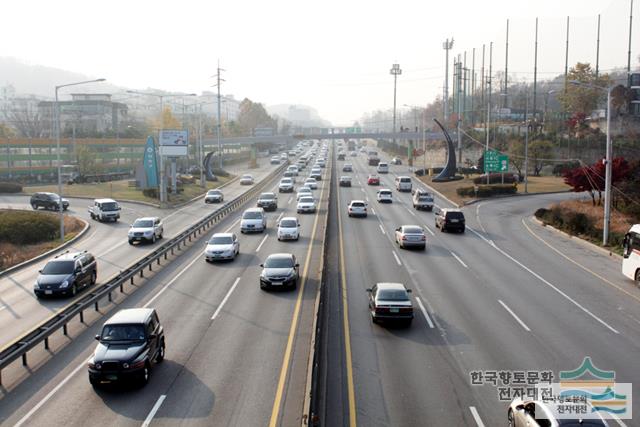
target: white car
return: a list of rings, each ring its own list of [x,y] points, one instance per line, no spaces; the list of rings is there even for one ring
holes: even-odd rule
[[[314,213],[316,210],[316,204],[314,198],[311,196],[303,196],[298,200],[297,207],[297,213]]]
[[[392,195],[392,191],[388,189],[379,189],[377,193],[377,201],[381,203],[392,203],[393,200]]]
[[[241,185],[252,185],[254,184],[254,180],[253,176],[249,174],[242,175],[240,182]]]
[[[267,225],[266,216],[263,208],[251,208],[244,211],[241,220],[241,233],[250,232],[262,232],[266,230]]]
[[[287,169],[287,171],[291,172],[294,176],[298,176],[299,172],[299,169],[297,165],[290,165]]]
[[[300,223],[296,217],[283,217],[278,224],[277,233],[277,237],[279,241],[286,240],[299,240],[299,233]]]
[[[286,177],[281,179],[278,189],[279,192],[282,193],[289,192],[293,192],[294,188],[294,184],[293,179],[289,177]]]
[[[348,206],[348,217],[358,216],[367,217],[367,205],[365,201],[359,200],[352,200]]]
[[[287,160],[288,158],[287,153],[281,153],[280,158],[282,160]]]
[[[151,243],[155,243],[157,239],[161,239],[163,235],[163,224],[160,218],[156,217],[145,217],[136,219],[128,231],[128,241],[132,246],[135,241],[150,241]]]
[[[380,174],[385,174],[389,173],[389,167],[388,163],[382,162],[380,162],[377,167],[377,172]]]
[[[318,188],[317,181],[314,179],[316,178],[307,178],[303,185],[308,187],[313,190],[317,189]]]
[[[224,197],[222,191],[218,189],[212,189],[207,192],[204,201],[206,204],[211,203],[220,203],[224,201]]]
[[[306,196],[310,196],[313,197],[313,194],[310,188],[305,186],[302,186],[298,188],[296,196],[296,200],[298,200],[302,197]]]
[[[314,166],[311,170],[311,174],[322,174],[322,171],[320,167],[318,166]]]
[[[207,243],[204,252],[205,259],[207,262],[211,261],[227,259],[234,259],[239,254],[240,248],[239,242],[235,233],[215,233]]]
[[[318,159],[317,163],[321,168],[325,168],[326,164],[325,159],[323,158],[319,158],[321,159]]]

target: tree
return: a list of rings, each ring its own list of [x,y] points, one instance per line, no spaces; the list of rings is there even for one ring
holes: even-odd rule
[[[507,153],[509,157],[509,163],[517,170],[519,175],[523,177],[523,171],[525,154],[524,149],[524,142],[519,139],[511,139],[508,143]]]
[[[3,123],[0,123],[0,138],[7,138],[15,136],[15,132],[7,125]]]
[[[82,175],[87,175],[92,174],[96,172],[96,157],[94,153],[92,153],[88,146],[83,144],[79,144],[76,146],[75,153],[76,160],[78,167],[78,172]]]
[[[582,113],[585,117],[590,115],[593,110],[597,108],[606,95],[604,91],[597,88],[607,88],[610,84],[611,80],[608,74],[602,74],[596,77],[595,70],[592,69],[590,63],[578,63],[569,70],[567,78],[569,82],[576,81],[581,84],[576,84],[568,83],[566,93],[563,92],[558,95],[558,99],[565,110],[571,114]],[[584,85],[589,85],[595,87],[588,87]]]
[[[255,128],[260,127],[270,127],[275,129],[277,126],[277,122],[269,115],[264,107],[261,103],[255,103],[246,98],[239,104],[238,125],[245,135],[252,135]]]
[[[604,160],[600,160],[589,166],[585,165],[572,169],[567,169],[563,174],[565,183],[572,187],[572,191],[577,192],[587,191],[591,196],[593,205],[596,206],[595,193],[598,192],[598,205],[602,204],[602,193],[605,188],[605,180],[606,168]],[[612,178],[611,176],[612,185],[628,180],[633,169],[623,157],[613,158],[612,165]]]
[[[165,106],[160,117],[153,120],[153,127],[160,129],[182,129],[182,126],[178,119],[174,116],[170,107]]]
[[[544,165],[546,160],[552,159],[553,155],[553,143],[549,141],[545,140],[536,140],[529,143],[529,147],[528,154],[533,164],[533,168],[534,176],[539,176],[542,169]]]

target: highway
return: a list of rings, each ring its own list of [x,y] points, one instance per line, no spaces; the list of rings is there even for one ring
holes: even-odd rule
[[[0,424],[5,425],[49,426],[53,425],[84,426],[90,419],[94,425],[139,425],[153,421],[153,425],[300,425],[301,420],[315,301],[319,283],[329,187],[329,180],[324,180],[315,192],[320,208],[315,214],[296,214],[295,194],[280,194],[277,211],[268,213],[268,230],[264,233],[249,235],[240,233],[240,211],[219,223],[208,234],[225,231],[235,232],[240,238],[240,256],[232,262],[206,263],[202,255],[207,237],[196,240],[177,259],[148,279],[145,285],[125,299],[117,308],[155,307],[165,330],[167,348],[165,362],[155,366],[149,383],[143,388],[93,390],[87,379],[86,362],[95,347],[94,335],[98,332],[104,318],[79,331],[75,339],[0,400]],[[259,287],[260,264],[270,253],[289,252],[295,254],[300,264],[301,278],[295,291],[263,291]],[[298,216],[301,223],[300,241],[279,242],[276,237],[276,223],[282,216]],[[277,191],[278,179],[265,191]],[[255,206],[255,198],[246,205]]]
[[[89,221],[91,227],[85,235],[65,250],[88,250],[98,259],[98,284],[107,280],[139,258],[152,251],[161,241],[154,244],[139,244],[132,246],[128,244],[127,232],[130,225],[136,218],[148,216],[159,216],[164,222],[164,238],[171,238],[188,226],[217,208],[217,204],[205,205],[202,198],[170,212],[142,204],[122,202],[121,219],[116,223],[101,223],[90,219],[87,210],[92,200],[69,198],[70,205],[69,214]],[[68,298],[37,299],[33,292],[33,285],[38,275],[38,271],[47,263],[45,259],[10,273],[0,278],[0,349],[69,304],[74,299]],[[1,195],[0,207],[30,209],[29,196],[17,195]],[[263,166],[250,172],[258,182],[276,169],[277,165],[270,165],[267,159],[262,159]],[[230,200],[248,189],[236,181],[223,188],[225,200]],[[243,173],[236,167],[230,167],[231,172]],[[87,292],[79,292],[79,297]]]
[[[353,187],[336,187],[338,224],[330,230],[328,267],[328,304],[325,343],[322,409],[319,415],[324,425],[401,426],[453,425],[505,425],[508,401],[500,401],[494,385],[471,386],[470,372],[488,370],[573,370],[588,356],[602,369],[615,370],[617,382],[640,382],[640,363],[636,356],[640,340],[640,318],[637,314],[640,295],[637,286],[621,277],[619,262],[541,227],[529,218],[537,208],[577,195],[567,194],[500,199],[464,207],[468,227],[465,234],[441,233],[434,225],[434,213],[413,210],[409,193],[398,193],[394,186],[395,175],[409,175],[407,166],[393,166],[380,187],[367,186],[365,177],[376,169],[367,165],[364,153],[336,164],[337,175],[353,175]],[[366,288],[383,281],[401,282],[411,288],[416,317],[410,329],[372,324],[368,311]],[[428,246],[426,251],[399,249],[393,239],[395,227],[405,224],[418,224],[426,229]],[[368,218],[348,218],[345,205],[356,199],[369,201]],[[379,188],[393,188],[393,204],[377,204],[375,196]],[[339,172],[344,162],[354,162],[353,174]],[[451,207],[446,201],[436,197],[437,206]]]

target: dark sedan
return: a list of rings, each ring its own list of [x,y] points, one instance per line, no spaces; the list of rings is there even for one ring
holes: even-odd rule
[[[375,324],[381,321],[397,321],[401,322],[408,327],[412,322],[414,315],[413,305],[409,297],[410,289],[406,289],[404,285],[400,283],[388,283],[384,282],[375,284],[372,288],[366,289],[369,294],[369,308],[372,320]]]

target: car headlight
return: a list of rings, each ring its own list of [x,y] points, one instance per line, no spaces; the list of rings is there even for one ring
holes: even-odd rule
[[[126,363],[122,363],[124,364],[122,365],[124,369],[128,369],[129,368],[129,364],[125,362]]]
[[[34,284],[34,289],[39,289],[40,287],[39,283],[37,280]]]
[[[67,288],[69,286],[69,282],[70,281],[66,280],[62,282],[60,286],[62,288]]]

